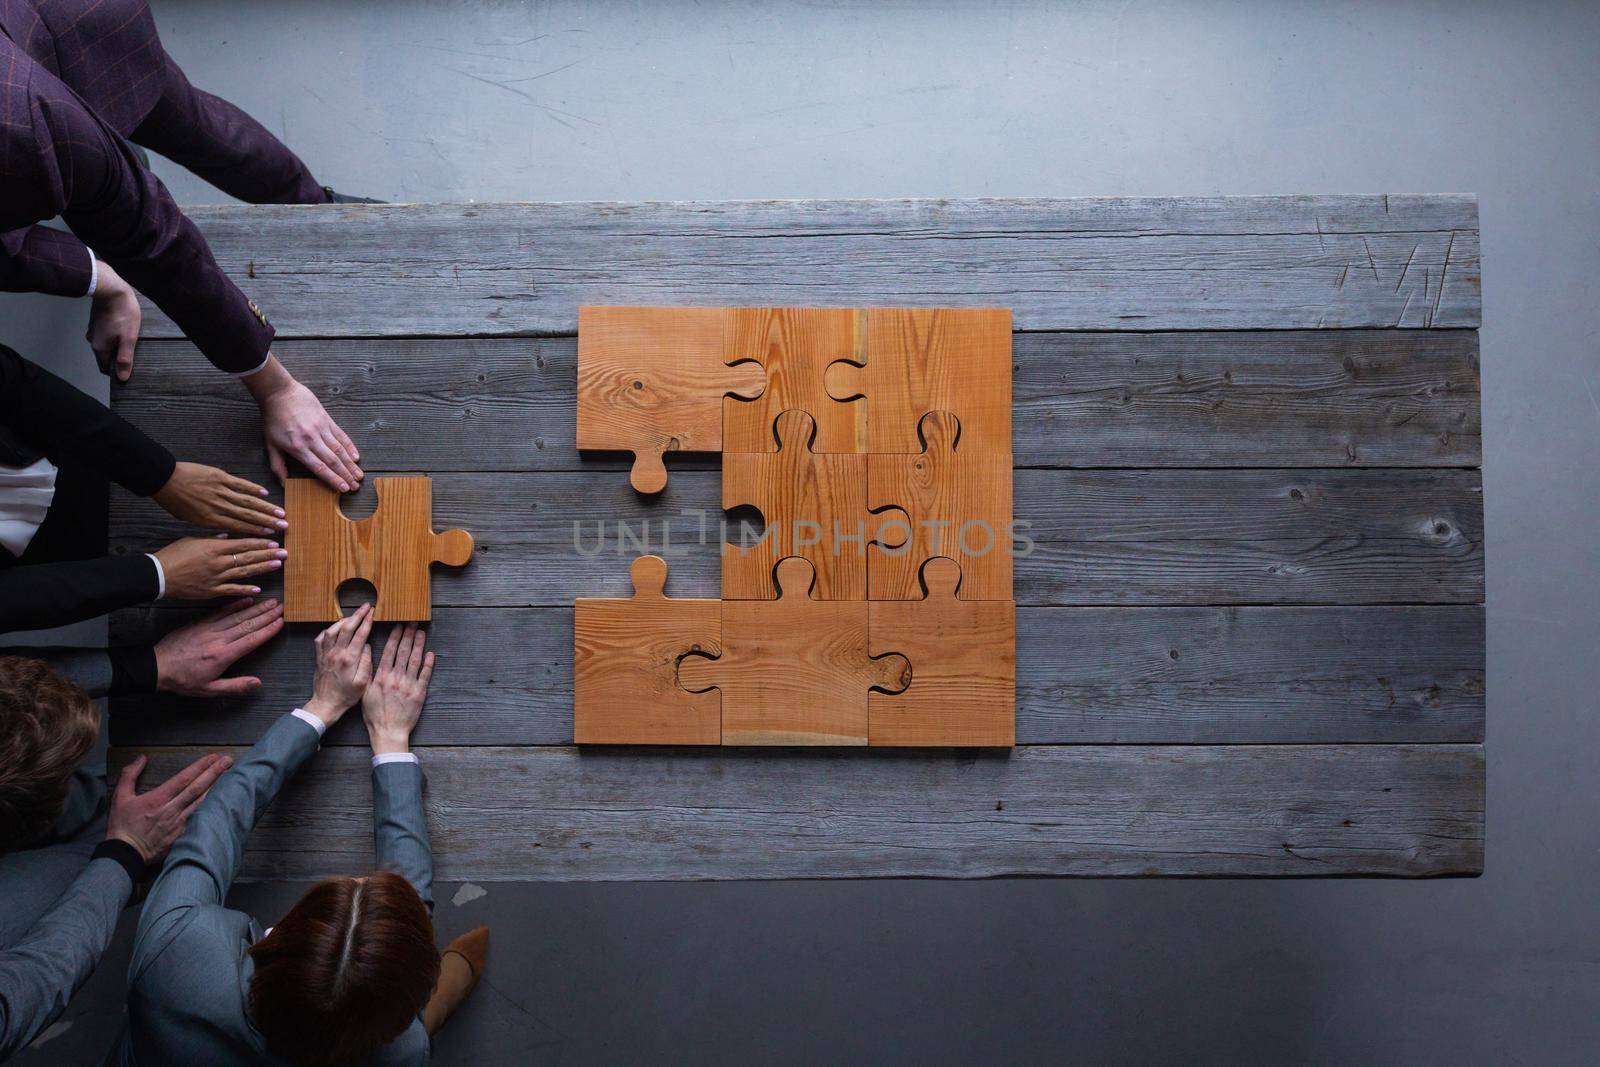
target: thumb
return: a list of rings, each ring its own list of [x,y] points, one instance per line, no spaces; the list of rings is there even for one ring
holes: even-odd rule
[[[121,770],[115,792],[115,799],[120,801],[131,800],[135,795],[135,788],[138,780],[148,761],[146,756],[140,755]]]
[[[208,683],[203,688],[203,692],[207,695],[225,696],[238,695],[243,695],[261,687],[261,680],[254,676],[242,676],[238,677],[219,678]]]
[[[287,475],[287,470],[285,460],[282,452],[273,442],[267,441],[266,446],[269,468],[280,483],[285,482]]]
[[[135,342],[130,339],[123,339],[119,345],[116,362],[117,376],[121,382],[126,382],[130,379],[134,365]]]

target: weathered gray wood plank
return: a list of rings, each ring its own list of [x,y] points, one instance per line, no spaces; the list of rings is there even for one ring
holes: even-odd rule
[[[1338,608],[1023,608],[1018,614],[1018,742],[1025,743],[1340,743],[1481,742],[1484,722],[1484,651],[1481,606]],[[439,657],[432,692],[415,740],[430,745],[550,745],[572,741],[572,621],[570,608],[441,608],[429,631]],[[296,626],[236,669],[263,678],[263,688],[247,698],[200,702],[165,696],[118,699],[112,717],[113,739],[122,745],[249,744],[284,710],[303,702],[308,693],[315,626]],[[197,612],[148,608],[118,616],[112,637],[118,641],[150,640]],[[367,743],[356,716],[329,732],[326,745]]]
[[[570,748],[434,748],[420,753],[428,779],[426,804],[439,879],[554,881],[1091,875],[1428,876],[1480,873],[1483,847],[1483,752],[1477,745],[1369,746],[1036,746],[996,755],[785,751],[581,751]],[[241,876],[247,880],[306,879],[371,869],[369,760],[358,748],[326,748],[281,795],[253,832]],[[148,777],[159,778],[195,754],[192,749],[154,749]]]
[[[1271,603],[1476,603],[1484,597],[1481,476],[1472,470],[1020,470],[1015,473],[1015,516],[1029,525],[1015,567],[1015,599],[1030,605]],[[628,563],[643,551],[668,555],[676,595],[716,596],[720,584],[721,475],[714,471],[681,471],[657,500],[633,494],[622,473],[461,473],[434,476],[435,525],[468,528],[477,539],[477,556],[465,569],[434,568],[433,600],[439,606],[567,605],[577,596],[628,596]],[[146,551],[190,532],[154,505],[119,490],[113,493],[113,551]],[[352,518],[370,514],[376,494],[366,487],[346,511]]]
[[[239,206],[190,209],[222,265],[267,311],[285,336],[547,335],[574,332],[577,305],[594,303],[1005,305],[1023,330],[1477,327],[1481,313],[1477,200],[1458,196],[1300,196],[1296,197],[1025,200],[922,200],[467,204],[364,206]],[[171,322],[148,307],[147,336],[177,336]]]
[[[1021,466],[1231,467],[1236,466],[1477,466],[1481,437],[1476,333],[1472,331],[1311,331],[1016,334],[1014,357],[1014,452]],[[575,447],[576,340],[562,339],[333,339],[280,342],[275,351],[321,398],[375,464],[402,462],[427,471],[627,469],[621,461],[602,456],[581,457]],[[156,435],[177,452],[264,477],[256,411],[236,382],[215,372],[186,341],[144,341],[138,350],[139,374],[117,393],[117,411]]]

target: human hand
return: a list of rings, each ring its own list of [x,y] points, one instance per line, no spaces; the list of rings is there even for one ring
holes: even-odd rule
[[[232,757],[215,753],[200,757],[159,786],[143,794],[136,794],[135,789],[139,777],[148,762],[142,754],[123,769],[111,799],[107,821],[106,839],[117,838],[133,846],[148,864],[162,858],[184,831],[188,817],[204,798],[210,787],[232,764]]]
[[[200,600],[223,596],[248,596],[261,592],[258,586],[245,584],[243,580],[281,568],[287,552],[279,547],[277,542],[258,538],[235,540],[219,536],[214,538],[183,538],[156,552],[166,582],[165,599]]]
[[[284,511],[266,499],[269,490],[252,482],[234,476],[218,468],[202,464],[178,462],[166,484],[152,498],[171,515],[192,524],[242,535],[255,534],[271,535],[288,527]]]
[[[378,668],[362,700],[363,717],[374,754],[408,751],[410,735],[420,717],[425,700],[435,660],[434,652],[424,652],[426,635],[413,622],[391,628]]]
[[[133,372],[135,347],[141,327],[142,313],[135,291],[107,263],[96,261],[97,281],[94,295],[91,299],[91,310],[86,338],[94,352],[102,372],[108,375],[114,374],[119,382],[127,382]]]
[[[312,697],[302,708],[318,718],[327,726],[332,726],[349,708],[362,699],[373,678],[373,662],[371,650],[367,643],[372,624],[372,604],[362,604],[355,612],[328,627],[315,638],[316,658]]]
[[[358,463],[359,453],[352,441],[328,414],[316,395],[295,380],[270,353],[265,367],[244,380],[261,407],[262,424],[270,468],[281,483],[287,476],[286,456],[292,456],[323,482],[342,493],[357,489],[364,474]]]
[[[155,644],[159,690],[197,697],[239,695],[261,687],[259,677],[247,676],[224,678],[220,677],[236,660],[258,648],[283,628],[282,609],[278,601],[269,599],[257,604],[246,597],[201,620],[171,631]]]

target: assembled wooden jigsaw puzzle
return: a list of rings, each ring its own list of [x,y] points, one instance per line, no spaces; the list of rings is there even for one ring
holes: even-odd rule
[[[1010,747],[1015,735],[1015,613],[1012,584],[1011,317],[1008,309],[585,307],[579,310],[577,447],[633,452],[632,486],[654,494],[667,485],[666,452],[721,453],[724,508],[754,506],[764,519],[765,531],[753,545],[724,544],[720,601],[666,598],[666,563],[648,555],[634,561],[632,599],[578,599],[574,611],[574,736],[577,743]]]

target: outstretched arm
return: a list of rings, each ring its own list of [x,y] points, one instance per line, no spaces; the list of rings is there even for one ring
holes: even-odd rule
[[[431,911],[432,901],[433,863],[422,800],[424,780],[420,765],[410,750],[410,736],[422,711],[434,663],[434,653],[424,651],[425,636],[414,623],[391,629],[371,686],[363,699],[363,714],[372,747],[375,845],[378,867],[402,875],[412,884]]]
[[[192,817],[151,890],[140,918],[129,979],[134,982],[182,929],[198,906],[221,904],[238,872],[250,831],[284,785],[316,750],[324,730],[360,699],[372,677],[372,656],[365,643],[371,627],[371,605],[364,606],[326,630],[316,638],[317,660],[312,697],[306,705],[277,720],[266,734],[220,779]]]

